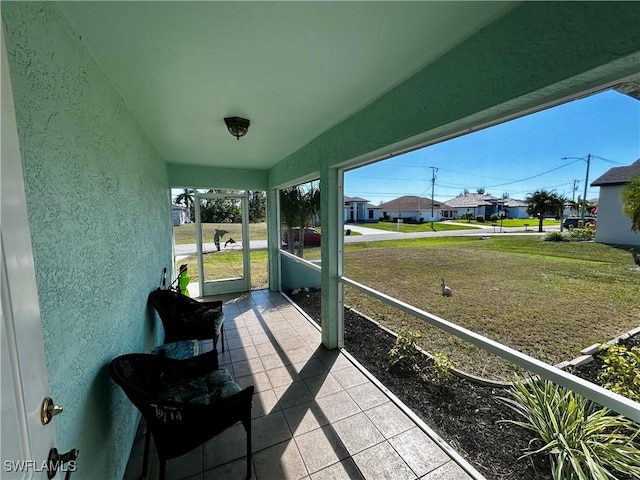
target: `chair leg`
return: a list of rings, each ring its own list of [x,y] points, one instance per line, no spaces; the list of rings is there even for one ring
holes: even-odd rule
[[[165,480],[166,470],[166,460],[163,459],[159,459],[159,480]]]
[[[149,457],[150,441],[151,433],[149,428],[146,424],[145,427],[146,431],[145,435],[145,439],[143,459],[143,468],[142,475],[144,478],[147,474]]]
[[[249,417],[249,421],[243,422],[246,432],[247,438],[247,472],[246,479],[248,480],[252,478],[252,462],[251,429],[251,420]]]

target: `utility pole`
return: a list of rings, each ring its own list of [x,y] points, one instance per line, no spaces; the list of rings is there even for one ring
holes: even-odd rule
[[[586,158],[582,157],[562,157],[563,160],[573,159],[586,161],[586,170],[584,190],[581,209],[581,221],[584,223],[586,208],[586,199],[588,184],[590,163],[592,156],[591,154],[587,154]],[[574,179],[574,189],[575,187],[575,181]]]
[[[573,180],[572,199],[572,211],[575,204],[575,196],[578,186],[579,180],[575,179]]]
[[[590,163],[591,158],[591,154],[588,154],[586,160],[586,172],[584,188],[583,200],[581,212],[581,219],[584,225],[585,216],[586,210],[586,201],[588,183]]]
[[[431,192],[431,227],[432,231],[435,231],[433,217],[434,219],[434,189],[436,177],[436,173],[439,169],[435,167],[428,167],[432,169]]]

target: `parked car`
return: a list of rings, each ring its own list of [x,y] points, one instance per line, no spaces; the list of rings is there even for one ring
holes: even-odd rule
[[[321,242],[321,234],[316,229],[312,228],[305,228],[304,231],[304,238],[303,236],[305,246],[319,246]],[[292,234],[293,244],[296,245],[298,244],[300,237],[300,228],[292,228]],[[286,245],[289,245],[288,232],[286,229],[283,238],[283,243]]]
[[[563,220],[563,228],[577,228],[582,220],[580,217],[568,217]],[[584,222],[584,226],[590,225],[595,227],[596,223],[596,217],[586,217],[585,215]]]

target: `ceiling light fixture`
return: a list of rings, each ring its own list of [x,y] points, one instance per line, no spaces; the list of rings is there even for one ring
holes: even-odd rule
[[[238,117],[228,117],[224,119],[225,123],[230,134],[234,136],[238,139],[246,134],[250,125],[250,120]]]

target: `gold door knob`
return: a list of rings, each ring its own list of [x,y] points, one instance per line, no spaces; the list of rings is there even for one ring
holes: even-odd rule
[[[41,420],[43,425],[49,424],[53,416],[57,415],[63,411],[63,407],[55,405],[54,400],[50,397],[45,397],[42,403],[41,412]]]

